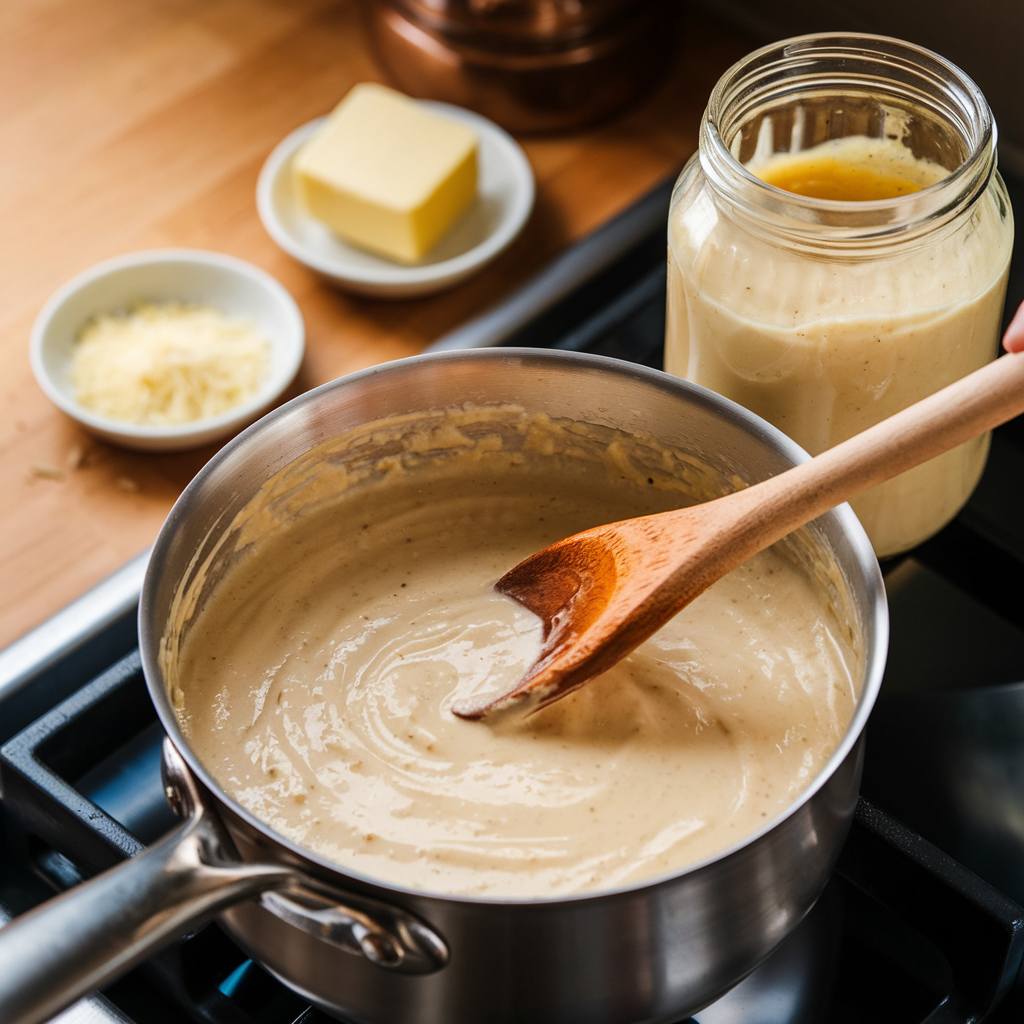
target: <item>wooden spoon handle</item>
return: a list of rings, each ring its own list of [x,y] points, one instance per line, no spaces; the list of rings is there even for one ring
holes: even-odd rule
[[[839,504],[978,435],[1024,412],[1024,352],[1006,355],[800,465],[735,495],[750,502],[751,513],[760,519],[760,527],[751,531],[764,538],[764,546]]]

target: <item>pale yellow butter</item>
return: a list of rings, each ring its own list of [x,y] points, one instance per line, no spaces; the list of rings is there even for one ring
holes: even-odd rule
[[[399,261],[408,262],[420,259],[442,238],[475,199],[477,183],[477,136],[466,126],[434,114],[398,92],[376,84],[366,83],[355,86],[329,117],[324,127],[300,149],[293,163],[297,193],[307,211],[345,241]]]

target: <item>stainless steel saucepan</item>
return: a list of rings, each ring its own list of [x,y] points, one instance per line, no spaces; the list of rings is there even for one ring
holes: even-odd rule
[[[823,889],[850,826],[860,779],[863,730],[880,685],[887,640],[887,614],[878,566],[862,528],[846,505],[814,521],[793,544],[793,554],[810,567],[827,567],[863,658],[859,702],[847,734],[821,773],[784,814],[724,853],[684,870],[608,892],[531,900],[465,898],[406,890],[343,870],[274,832],[225,793],[193,753],[180,728],[160,670],[160,648],[179,587],[268,478],[323,441],[378,418],[463,406],[513,405],[524,410],[648,435],[660,444],[692,453],[726,478],[753,482],[807,458],[786,436],[731,402],[663,373],[595,356],[528,350],[483,350],[412,358],[352,375],[305,394],[252,426],[210,461],[176,503],[157,539],[143,590],[139,621],[142,661],[152,698],[166,732],[165,779],[169,801],[187,819],[180,828],[136,858],[58,897],[0,930],[0,1019],[7,1024],[35,1024],[123,972],[162,945],[215,916],[252,958],[326,1012],[368,1024],[569,1024],[628,1024],[682,1019],[715,999],[755,968],[802,919]]]

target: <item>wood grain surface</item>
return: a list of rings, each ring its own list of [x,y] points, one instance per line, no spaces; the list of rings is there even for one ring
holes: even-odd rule
[[[257,219],[253,194],[260,166],[275,144],[294,127],[329,110],[358,80],[384,80],[367,49],[355,3],[335,0],[5,0],[0,6],[0,512],[0,647],[37,624],[151,543],[174,499],[216,448],[175,456],[126,452],[91,439],[49,403],[31,377],[27,349],[30,327],[44,299],[67,278],[104,258],[147,247],[186,246],[220,250],[249,260],[275,275],[296,297],[307,325],[307,355],[293,394],[368,365],[414,354],[439,335],[492,304],[553,257],[680,167],[695,147],[697,126],[709,91],[722,71],[749,48],[749,41],[709,22],[683,19],[674,71],[644,103],[615,121],[568,137],[522,139],[538,182],[536,211],[523,235],[505,255],[471,281],[433,298],[402,302],[359,299],[330,288],[275,247]]]

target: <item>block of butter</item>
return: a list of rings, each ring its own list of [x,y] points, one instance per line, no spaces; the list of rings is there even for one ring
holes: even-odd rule
[[[447,232],[474,201],[477,184],[477,137],[467,126],[436,115],[401,93],[376,84],[365,83],[355,86],[329,116],[324,127],[297,152],[293,165],[297,193],[308,212],[347,242],[401,262],[413,262],[423,257]]]

